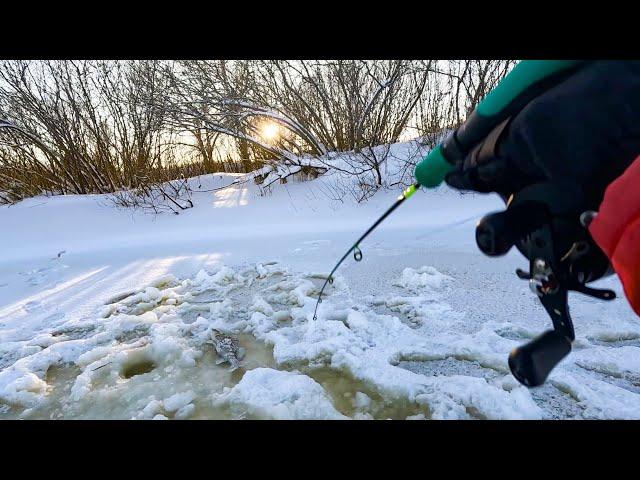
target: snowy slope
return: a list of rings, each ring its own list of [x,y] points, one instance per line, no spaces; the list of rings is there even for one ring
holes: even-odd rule
[[[506,361],[509,350],[551,325],[526,285],[512,273],[526,263],[515,251],[500,259],[485,258],[477,251],[473,239],[474,221],[487,212],[503,208],[497,196],[462,195],[444,188],[416,194],[363,243],[363,262],[346,261],[321,306],[317,323],[311,320],[321,280],[358,235],[395,200],[399,190],[378,192],[372,199],[360,205],[347,195],[330,201],[336,179],[332,174],[304,183],[273,184],[272,193],[264,196],[253,182],[238,183],[239,175],[218,174],[192,180],[195,207],[179,215],[153,215],[113,208],[106,197],[91,195],[31,199],[0,210],[0,418],[591,418],[640,418],[640,324],[622,298],[609,305],[576,295],[570,299],[578,337],[573,354],[556,369],[545,386],[527,391],[510,377]],[[218,364],[209,341],[212,327],[237,336],[248,352],[238,372]],[[403,144],[392,147],[397,157],[415,154],[414,146]],[[623,296],[617,278],[600,281]],[[397,166],[390,161],[385,174],[392,177]]]

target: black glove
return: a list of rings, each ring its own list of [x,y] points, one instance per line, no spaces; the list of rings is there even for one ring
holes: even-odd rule
[[[497,127],[445,180],[449,185],[458,189],[485,192],[516,193],[529,185],[543,181],[565,182],[570,181],[576,182],[584,188],[587,201],[597,208],[607,185],[622,173],[640,152],[640,61],[597,61],[580,70],[532,101],[513,118]]]
[[[536,98],[517,114],[494,129],[444,180],[455,189],[498,193],[513,211],[512,218],[517,224],[513,235],[523,237],[543,220],[526,206],[534,202],[544,206],[558,236],[558,255],[563,255],[578,240],[590,241],[589,235],[579,221],[580,215],[585,211],[598,209],[607,186],[625,170],[640,153],[640,61],[594,61]],[[523,238],[515,243],[524,254]]]

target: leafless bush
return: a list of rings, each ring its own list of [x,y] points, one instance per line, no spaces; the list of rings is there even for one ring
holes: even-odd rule
[[[398,141],[408,124],[427,84],[432,62],[339,60],[333,61],[277,61],[230,62],[226,61],[181,61],[179,69],[166,69],[172,89],[165,99],[166,110],[178,127],[200,134],[205,130],[210,135],[224,135],[235,139],[238,156],[242,159],[256,158],[264,162],[277,162],[289,165],[300,165],[300,157],[311,155],[324,159],[329,152],[350,152],[343,173],[361,176],[373,171],[375,189],[383,185],[381,169],[389,150],[373,147]],[[262,137],[260,130],[265,121],[278,125],[283,131],[273,142]],[[327,160],[327,168],[340,168]]]
[[[111,203],[119,207],[124,207],[138,209],[156,214],[164,212],[170,212],[176,215],[183,211],[194,206],[191,197],[193,193],[188,181],[184,178],[161,183],[151,181],[148,179],[137,179],[138,187],[128,189],[115,192],[109,195],[109,199]]]
[[[159,62],[25,61],[5,61],[0,64],[0,114],[17,128],[2,128],[0,144],[0,169],[6,181],[9,176],[12,182],[0,183],[0,190],[6,191],[10,184],[11,199],[5,196],[4,201],[12,201],[37,194],[105,193],[128,189],[135,191],[162,184],[171,178],[162,177],[164,157],[174,155],[175,143],[171,132],[165,128],[161,110],[149,108],[147,99],[156,98],[163,89],[158,71]],[[145,183],[152,170],[155,178],[150,184]]]
[[[9,127],[0,128],[0,203],[10,203],[35,194],[117,193],[120,204],[136,204],[125,191],[141,195],[140,203],[174,199],[176,212],[189,205],[184,189],[171,187],[173,180],[219,172],[250,172],[268,165],[285,176],[278,180],[286,183],[286,167],[299,171],[312,156],[325,168],[340,173],[341,178],[356,177],[354,198],[362,202],[378,189],[395,186],[385,184],[391,143],[421,136],[424,147],[434,147],[449,129],[455,128],[512,67],[512,61],[301,60],[201,61],[4,61],[0,62],[0,118],[7,119]],[[402,184],[418,158],[409,155],[400,171]],[[277,129],[277,134],[266,135],[268,129]]]
[[[449,132],[459,126],[466,117],[491,90],[501,81],[514,65],[516,61],[506,60],[465,60],[463,61],[442,61],[432,62],[428,71],[427,85],[413,115],[414,126],[409,127],[420,139],[427,151],[443,141]],[[409,172],[413,172],[415,165],[423,156],[417,155],[407,155],[401,169],[401,184],[405,185],[412,182]]]
[[[473,110],[484,97],[502,80],[515,64],[514,60],[464,60],[460,61],[450,60],[434,62],[433,67],[434,77],[429,80],[429,88],[426,101],[421,105],[422,109],[423,129],[427,132],[435,132],[444,128],[453,128],[458,126]]]

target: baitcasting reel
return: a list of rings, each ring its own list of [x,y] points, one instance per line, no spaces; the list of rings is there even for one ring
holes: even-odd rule
[[[588,288],[586,283],[602,278],[612,272],[607,258],[590,237],[578,214],[572,210],[571,191],[560,194],[554,187],[539,184],[523,194],[511,198],[505,211],[489,214],[480,220],[476,229],[476,242],[480,250],[488,256],[504,255],[515,245],[529,261],[529,271],[516,270],[517,277],[529,281],[530,289],[537,295],[552,321],[554,330],[548,330],[528,343],[514,349],[510,354],[508,363],[512,373],[519,382],[529,387],[542,386],[551,371],[571,350],[571,344],[575,337],[574,329],[568,306],[568,294],[570,290],[604,300],[612,300],[617,295],[611,290]],[[554,198],[552,208],[550,198]]]

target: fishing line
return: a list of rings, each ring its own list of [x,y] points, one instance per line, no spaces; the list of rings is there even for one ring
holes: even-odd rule
[[[456,227],[463,225],[471,221],[476,220],[476,221],[480,218],[479,215],[474,215],[456,222],[451,223],[444,226],[440,228],[436,228],[432,230],[426,232],[425,234],[415,237],[415,240],[421,240],[435,234],[444,232]]]
[[[407,188],[397,199],[395,203],[352,245],[334,267],[325,281],[320,291],[313,315],[313,321],[317,320],[317,312],[319,304],[322,302],[322,295],[327,285],[333,283],[333,275],[350,253],[353,252],[353,259],[358,262],[362,260],[363,255],[359,245],[374,229],[402,203],[413,195],[420,187],[420,183],[415,183]]]

